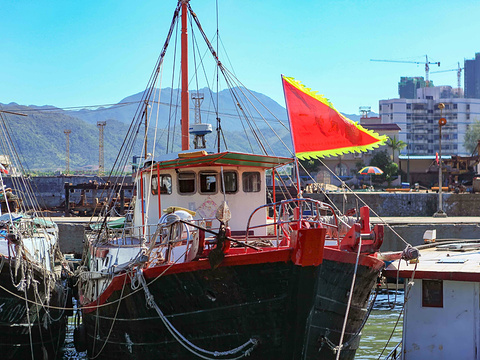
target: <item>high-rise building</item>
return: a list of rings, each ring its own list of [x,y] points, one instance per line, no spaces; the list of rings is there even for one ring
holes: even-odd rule
[[[416,93],[417,89],[422,88],[427,86],[424,77],[401,77],[398,86],[398,92],[400,98],[411,99],[416,99]],[[433,82],[429,80],[429,86],[433,86]]]
[[[464,78],[465,98],[473,98],[480,99],[480,53],[476,53],[474,59],[469,60],[465,60],[464,65]]]
[[[398,139],[407,143],[407,148],[401,151],[403,155],[434,155],[439,149],[439,129],[438,120],[442,117],[446,118],[447,124],[442,127],[442,155],[452,155],[471,156],[463,146],[466,130],[475,121],[480,121],[480,99],[466,98],[458,98],[450,86],[436,86],[438,87],[418,88],[416,99],[408,99],[404,98],[384,100],[379,100],[379,114],[382,123],[395,123],[401,128]],[[445,107],[441,112],[438,106],[439,103],[444,103]]]

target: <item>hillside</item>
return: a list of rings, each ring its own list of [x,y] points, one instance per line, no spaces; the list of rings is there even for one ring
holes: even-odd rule
[[[50,106],[26,106],[13,103],[2,105],[2,109],[27,114],[28,118],[4,113],[5,119],[16,147],[23,160],[26,169],[41,171],[64,171],[66,164],[66,136],[63,130],[70,129],[70,171],[82,171],[98,169],[99,153],[99,132],[96,121],[106,121],[104,132],[104,152],[105,166],[108,171],[112,167],[142,96],[141,92],[122,99],[117,105],[93,109],[71,110],[67,111]],[[228,150],[250,152],[261,151],[252,134],[254,129],[263,142],[268,143],[267,152],[288,157],[289,152],[282,143],[291,144],[289,132],[285,129],[287,118],[285,109],[269,97],[260,93],[252,92],[243,99],[233,99],[228,90],[223,90],[218,93],[221,124],[225,140],[221,140],[223,150],[227,140],[229,145]],[[151,105],[150,112],[158,107],[160,121],[172,118],[172,110],[166,104],[179,96],[177,89],[166,88],[162,90],[160,102]],[[212,97],[216,102],[217,94],[206,89],[202,89],[205,98],[201,106],[201,120],[212,124],[214,132],[216,128],[216,114],[213,104]],[[157,137],[156,154],[166,153],[166,129],[164,125],[160,125]],[[237,117],[238,112],[253,113],[255,108],[262,114],[268,125],[256,114],[253,122],[239,121]],[[215,134],[207,135],[207,150],[213,150],[217,147]],[[171,142],[179,131],[179,120],[178,125],[169,129]],[[131,155],[140,155],[143,144],[137,144]],[[150,125],[148,137],[149,144],[153,144],[154,130]],[[191,122],[195,120],[195,112],[191,103]],[[180,150],[174,145],[169,145],[169,150]],[[358,116],[346,115],[353,120],[358,121]],[[276,136],[283,138],[281,142]],[[259,105],[258,99],[264,105]],[[239,107],[239,103],[245,104]]]

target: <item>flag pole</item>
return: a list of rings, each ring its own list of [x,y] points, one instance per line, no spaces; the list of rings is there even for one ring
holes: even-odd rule
[[[293,146],[293,152],[295,160],[295,166],[297,177],[297,197],[301,197],[300,178],[298,159],[296,155],[295,148],[296,148],[293,134],[291,130],[292,129],[291,124],[291,120],[289,114],[288,103],[286,98],[285,87],[284,75],[283,74],[281,75],[282,81],[282,85],[284,93],[285,102],[287,114],[288,119],[290,127],[290,133]]]

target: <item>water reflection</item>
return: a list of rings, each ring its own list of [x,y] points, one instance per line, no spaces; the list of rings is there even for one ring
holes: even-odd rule
[[[398,291],[392,290],[388,291],[384,290],[377,296],[373,310],[363,330],[359,348],[357,351],[355,359],[357,360],[383,359],[397,344],[402,338],[402,317],[400,316],[403,305],[404,294],[403,289]],[[390,340],[387,346],[387,342],[390,338]],[[383,350],[383,356],[380,355]]]

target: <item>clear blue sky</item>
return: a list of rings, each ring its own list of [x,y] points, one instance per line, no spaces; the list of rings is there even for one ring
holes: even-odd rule
[[[431,61],[441,61],[441,68],[432,67],[431,71],[453,69],[480,51],[478,36],[480,32],[480,1],[405,0],[401,1],[325,1],[219,0],[219,26],[221,38],[237,76],[250,89],[266,94],[284,106],[280,75],[292,76],[328,97],[339,111],[358,114],[358,106],[371,106],[374,111],[378,111],[378,100],[397,97],[397,84],[401,76],[425,76],[424,65],[374,62],[369,59],[424,61],[426,53]],[[84,1],[3,0],[0,6],[2,17],[0,28],[2,34],[0,64],[1,74],[0,103],[14,102],[24,105],[52,105],[64,107],[115,103],[144,89],[166,36],[176,4],[176,0],[108,1]],[[190,0],[209,38],[215,34],[216,24],[214,0]],[[456,71],[429,75],[436,85],[457,85]]]

